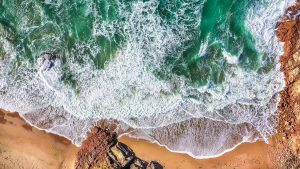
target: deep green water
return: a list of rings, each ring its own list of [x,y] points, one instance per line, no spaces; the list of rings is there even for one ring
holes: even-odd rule
[[[125,25],[132,10],[132,4],[137,1],[129,0],[95,0],[91,1],[73,0],[64,1],[16,0],[2,0],[0,4],[0,25],[2,30],[10,35],[7,39],[14,45],[17,50],[18,62],[23,62],[26,60],[33,64],[40,55],[45,52],[55,52],[61,59],[65,65],[63,80],[76,84],[72,72],[68,70],[67,62],[74,59],[81,64],[85,64],[86,56],[90,58],[98,69],[103,69],[106,63],[113,59],[117,50],[122,49],[127,40],[128,36],[124,30]],[[163,66],[159,69],[152,70],[158,78],[167,79],[174,74],[186,77],[193,85],[202,86],[210,82],[217,84],[222,83],[225,78],[224,72],[228,64],[222,53],[225,51],[237,59],[238,65],[248,71],[252,70],[259,71],[267,71],[271,64],[262,61],[264,53],[259,53],[255,48],[255,40],[245,25],[245,18],[247,14],[247,10],[251,5],[255,5],[256,1],[242,0],[210,0],[206,1],[202,0],[164,0],[152,4],[155,13],[159,16],[161,20],[160,24],[169,28],[176,34],[180,34],[183,26],[185,30],[185,39],[181,41],[179,45],[173,47],[165,58]],[[107,35],[95,34],[96,25],[104,25],[104,29],[115,29]],[[207,45],[206,52],[201,54],[200,49],[205,44]]]
[[[0,107],[13,112],[19,112],[32,124],[51,132],[58,133],[69,138],[78,145],[82,142],[92,125],[99,120],[112,119],[124,122],[121,130],[125,131],[130,128],[135,130],[132,135],[160,143],[172,150],[187,153],[193,157],[202,158],[214,157],[224,153],[242,142],[250,142],[267,138],[275,132],[277,121],[277,103],[279,99],[278,93],[284,87],[284,79],[277,62],[282,49],[275,37],[274,30],[276,23],[286,8],[291,5],[293,0],[0,0]]]

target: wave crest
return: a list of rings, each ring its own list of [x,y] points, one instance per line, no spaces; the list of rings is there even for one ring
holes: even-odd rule
[[[209,83],[205,86],[199,87],[192,86],[189,78],[171,73],[170,68],[164,67],[167,57],[176,52],[175,59],[183,53],[189,46],[181,46],[193,37],[188,28],[200,26],[202,7],[206,1],[182,2],[181,9],[174,15],[178,20],[167,25],[157,12],[160,0],[134,1],[130,6],[130,12],[127,11],[128,5],[123,6],[120,1],[117,13],[122,16],[122,33],[126,40],[104,64],[103,69],[99,69],[95,66],[93,58],[99,51],[112,48],[99,48],[94,40],[76,41],[73,48],[65,53],[70,57],[65,61],[61,58],[56,58],[53,62],[39,53],[40,58],[32,64],[27,60],[19,56],[15,46],[6,40],[8,33],[3,34],[4,30],[0,29],[1,45],[5,52],[0,62],[0,107],[12,111],[18,111],[32,124],[48,131],[63,135],[71,139],[74,143],[79,144],[84,139],[86,131],[99,119],[116,119],[135,129],[130,135],[136,137],[143,136],[150,140],[154,140],[174,151],[185,152],[195,157],[204,158],[222,154],[236,145],[246,141],[250,142],[261,138],[265,140],[274,132],[276,124],[276,106],[278,99],[278,93],[283,87],[283,76],[280,72],[278,63],[269,73],[260,73],[253,71],[245,71],[235,63],[229,63],[224,72],[224,81],[220,84]],[[274,38],[274,29],[276,21],[290,1],[265,1],[271,4],[276,4],[280,2],[281,5],[271,5],[265,6],[263,2],[249,9],[246,24],[255,37],[256,43],[256,49],[277,61],[282,48]],[[109,26],[120,23],[116,22],[99,22],[100,18],[96,18],[92,24],[94,37],[105,36],[112,41],[118,28]],[[72,74],[72,78],[76,83],[75,87],[62,81],[67,69]],[[191,20],[187,20],[185,11],[191,10],[195,10],[197,22],[190,23]],[[171,74],[167,80],[155,75],[157,69]],[[86,9],[86,13],[93,13],[93,4]],[[208,50],[206,41],[199,49]],[[189,141],[190,146],[181,143]],[[89,48],[90,54],[84,53]],[[80,59],[83,63],[79,63],[76,59]],[[49,5],[59,5],[48,2]],[[201,50],[201,54],[207,53]]]

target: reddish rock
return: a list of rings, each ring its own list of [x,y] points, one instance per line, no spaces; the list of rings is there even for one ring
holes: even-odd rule
[[[295,5],[290,7],[286,10],[285,14],[282,18],[278,23],[276,27],[276,35],[280,41],[284,42],[284,53],[280,59],[281,65],[281,69],[285,76],[286,86],[284,90],[280,93],[281,97],[281,100],[278,106],[279,113],[280,113],[278,129],[279,133],[279,143],[276,145],[283,145],[284,148],[280,148],[288,153],[281,153],[284,151],[278,152],[279,156],[282,155],[283,159],[281,162],[281,167],[296,168],[300,166],[300,100],[300,0],[298,0]]]
[[[98,123],[98,127],[96,127],[88,134],[87,139],[83,142],[80,150],[77,155],[77,161],[75,165],[75,169],[136,169],[160,169],[163,167],[159,163],[155,162],[151,162],[149,163],[137,157],[136,156],[132,149],[117,140],[117,134],[114,132],[112,132],[115,126],[107,125],[111,127],[105,127],[105,123]]]
[[[75,169],[91,169],[98,168],[102,165],[105,165],[106,161],[105,159],[107,154],[107,153],[112,145],[116,144],[117,138],[117,137],[116,133],[112,133],[108,131],[110,129],[103,129],[99,127],[95,127],[90,133],[88,133],[87,139],[83,142],[80,150],[77,155],[77,161],[75,165]]]

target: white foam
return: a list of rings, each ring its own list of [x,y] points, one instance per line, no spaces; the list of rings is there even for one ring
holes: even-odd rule
[[[279,70],[279,65],[273,70],[266,74],[259,74],[255,72],[246,72],[237,66],[234,57],[224,54],[228,62],[233,64],[226,70],[225,80],[220,86],[210,85],[200,88],[195,88],[189,85],[188,79],[172,75],[170,81],[164,81],[154,76],[153,71],[161,69],[167,55],[173,52],[192,36],[184,25],[165,25],[156,12],[159,0],[152,0],[144,2],[138,1],[132,3],[132,12],[126,12],[121,6],[118,12],[124,16],[125,20],[123,29],[127,42],[105,66],[102,70],[96,69],[90,57],[82,51],[88,47],[94,57],[100,50],[93,41],[83,42],[77,42],[76,48],[69,52],[69,61],[66,66],[70,69],[77,83],[77,92],[61,80],[63,67],[58,57],[53,68],[46,70],[43,64],[34,67],[23,59],[16,70],[15,65],[16,53],[11,44],[7,43],[4,47],[8,56],[1,60],[0,79],[0,107],[13,111],[21,112],[31,123],[40,127],[38,121],[53,120],[46,129],[66,136],[78,145],[84,138],[84,134],[97,119],[116,119],[142,131],[149,135],[156,134],[155,139],[173,151],[185,152],[195,157],[204,158],[222,154],[242,142],[251,141],[261,138],[265,139],[274,132],[276,123],[276,104],[278,100],[277,93],[283,88],[283,76]],[[256,40],[257,49],[268,54],[268,56],[277,58],[282,50],[275,37],[273,29],[278,18],[282,13],[284,9],[291,1],[278,1],[269,1],[269,6],[259,5],[250,9],[246,23]],[[241,135],[237,141],[230,139],[221,140],[217,133],[210,136],[208,140],[202,140],[201,144],[196,143],[201,136],[209,136],[208,132],[196,127],[192,131],[180,128],[180,124],[185,124],[193,118],[214,120],[214,125],[202,127],[202,129],[216,130],[220,134],[224,134],[222,138],[233,137],[235,131]],[[110,25],[115,23],[101,23],[95,21],[93,29],[94,36],[106,36],[111,37],[116,30]],[[195,26],[199,25],[201,20],[200,15],[202,6],[192,6],[188,2],[183,4],[183,8],[197,7],[194,12],[199,15],[198,22]],[[240,125],[245,123],[252,125],[252,131],[238,130]],[[190,147],[182,147],[182,142],[194,136]],[[85,64],[79,64],[73,60],[75,56],[84,60]],[[177,13],[179,19],[184,19],[184,8]],[[223,145],[227,144],[216,151],[211,145]],[[256,130],[258,134],[254,138],[250,137]],[[199,147],[206,151],[199,151],[194,148]],[[223,130],[221,126],[227,126],[228,130]],[[177,51],[179,56],[184,49]],[[186,135],[177,135],[177,131]],[[171,135],[167,136],[166,129]],[[205,45],[201,51],[205,52]],[[191,95],[197,97],[189,99]],[[190,135],[193,131],[197,134]],[[201,121],[201,125],[207,124]]]
[[[198,57],[202,57],[206,54],[208,46],[209,46],[208,43],[209,36],[207,36],[206,41],[205,39],[204,43],[201,44],[200,49],[198,53]]]
[[[203,118],[198,119],[193,119],[187,120],[181,123],[173,124],[169,126],[160,128],[152,129],[137,129],[126,134],[130,137],[148,140],[152,142],[165,147],[172,152],[185,153],[195,158],[211,158],[220,156],[226,152],[230,151],[238,145],[244,142],[253,142],[258,139],[256,130],[250,125],[245,123],[243,124],[234,125],[222,122],[214,121],[209,119]]]
[[[275,57],[279,58],[280,55],[283,51],[283,47],[281,42],[280,44],[274,32],[276,24],[287,8],[295,3],[295,0],[264,0],[256,5],[251,7],[248,12],[246,20],[246,25],[251,32],[254,36],[256,43],[256,48],[261,51],[267,52],[269,57]]]
[[[222,54],[225,58],[229,64],[237,64],[238,62],[238,57],[232,55],[228,52],[225,50],[223,50]]]

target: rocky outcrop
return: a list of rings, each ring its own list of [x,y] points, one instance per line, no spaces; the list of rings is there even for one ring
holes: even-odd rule
[[[75,165],[75,169],[88,169],[105,168],[105,166],[109,166],[105,163],[106,152],[107,153],[112,145],[116,144],[117,139],[115,134],[111,134],[108,130],[107,128],[106,130],[96,127],[88,134],[88,138],[83,142],[80,150],[77,154],[77,161]]]
[[[113,168],[127,168],[132,164],[135,159],[135,155],[131,149],[122,143],[118,142],[113,146],[112,146],[107,154],[106,160],[107,160],[109,164],[113,166]]]
[[[280,41],[284,42],[284,54],[282,55],[280,60],[281,64],[281,69],[285,76],[286,85],[285,89],[281,93],[281,100],[278,107],[280,112],[279,125],[278,129],[280,138],[281,144],[289,148],[290,154],[285,156],[288,157],[283,163],[283,167],[289,166],[300,167],[300,103],[300,1],[298,0],[294,6],[288,8],[285,14],[282,18],[278,23],[276,27],[276,35]]]
[[[154,161],[150,162],[150,163],[147,167],[147,169],[162,169],[163,168],[158,162]]]
[[[149,163],[137,157],[136,156],[132,149],[117,140],[117,134],[114,132],[110,132],[114,127],[107,128],[101,127],[95,127],[88,135],[87,139],[83,142],[80,150],[77,155],[77,161],[75,165],[75,169],[160,169],[164,168],[157,162],[153,161]]]
[[[118,142],[114,146],[110,148],[109,152],[107,154],[106,160],[108,164],[110,164],[111,167],[115,169],[127,168],[130,169],[162,169],[163,167],[158,163],[154,161],[153,161],[149,163],[135,156],[134,152],[127,146],[125,144]]]

